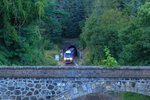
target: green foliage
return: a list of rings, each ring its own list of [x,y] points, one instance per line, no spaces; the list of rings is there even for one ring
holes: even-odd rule
[[[101,64],[105,67],[117,67],[118,65],[118,64],[114,57],[111,56],[110,52],[111,51],[107,48],[104,49],[105,53],[106,59],[105,59],[100,62],[100,66]]]
[[[57,18],[55,13],[59,14],[58,11],[59,13],[58,9],[57,12],[54,7],[54,3],[50,2],[48,2],[45,0],[39,0],[35,1],[31,0],[1,0],[0,3],[0,32],[0,65],[54,65],[54,63],[50,63],[54,59],[50,59],[46,57],[45,56],[44,49],[47,48],[49,49],[53,47],[53,42],[58,41],[60,41],[61,38],[62,28],[60,20]],[[46,46],[50,46],[51,47],[46,47]]]
[[[113,4],[115,5],[109,5],[109,2],[107,5],[107,0],[97,0],[93,1],[93,2],[97,3],[93,6],[96,10],[93,10],[93,13],[89,15],[85,22],[85,26],[82,29],[82,33],[80,36],[80,40],[82,48],[86,49],[88,53],[85,58],[86,63],[87,64],[93,64],[95,65],[105,58],[105,52],[102,50],[106,47],[109,49],[113,57],[118,61],[119,65],[148,65],[150,64],[150,60],[149,56],[150,52],[150,44],[149,37],[150,39],[149,26],[150,24],[149,19],[149,2],[146,3],[138,9],[137,8],[143,3],[141,2],[132,0],[131,2],[124,1],[120,0],[112,1],[113,2],[117,2]],[[113,58],[109,57],[107,58],[110,58],[103,61],[106,63],[108,59],[113,61]],[[128,8],[129,12],[125,12]],[[100,5],[105,5],[104,7],[102,6],[97,6]],[[130,6],[127,4],[131,4]],[[132,9],[129,8],[132,7]],[[136,4],[139,3],[138,5]]]
[[[138,15],[141,22],[142,23],[145,25],[148,25],[149,27],[150,23],[150,19],[149,21],[150,17],[150,2],[146,2],[143,6],[141,6],[138,12]]]
[[[142,4],[146,1],[142,0],[128,0],[130,1],[124,0],[119,0],[120,2],[119,9],[121,9],[123,13],[134,16],[137,16],[137,12],[139,7],[142,5],[144,5]]]
[[[58,55],[59,53],[59,49],[56,47],[55,46],[52,50],[48,51],[49,50],[45,51],[45,55],[48,60],[49,58],[49,61],[50,65],[55,66],[56,66],[58,62],[55,60],[55,55]]]
[[[7,58],[8,57],[6,52],[2,52],[1,50],[0,55],[0,65],[9,65]]]
[[[46,28],[45,29],[45,33],[46,33],[48,34],[44,34],[44,38],[48,40],[49,41],[53,42],[54,43],[61,43],[63,31],[66,27],[65,28],[65,24],[64,20],[65,22],[65,17],[67,16],[66,12],[63,10],[58,10],[60,9],[56,8],[56,6],[55,2],[50,2],[49,0],[48,5],[45,10],[46,12],[45,11],[45,16],[44,20],[42,24],[42,27]]]
[[[112,10],[107,10],[107,11],[102,14],[104,15],[92,15],[86,20],[85,25],[83,28],[83,31],[81,35],[82,43],[84,46],[85,47],[89,49],[87,50],[90,50],[89,58],[91,58],[91,63],[94,64],[98,63],[100,60],[104,59],[105,54],[103,50],[104,50],[105,47],[108,47],[112,53],[112,57],[113,55],[117,59],[120,52],[120,46],[118,34],[119,30],[117,29],[123,28],[127,23],[128,19],[125,19],[126,16],[122,15],[122,13],[121,12],[117,10],[111,9]]]
[[[107,10],[112,9],[116,9],[119,5],[120,0],[110,0],[112,1],[108,0],[94,0],[93,2],[93,6],[92,13],[99,14],[101,14]]]
[[[148,11],[149,6],[146,5],[149,3],[145,3],[145,5],[144,5],[139,9],[137,18],[133,18],[135,19],[131,21],[131,22],[127,27],[120,31],[120,40],[122,44],[122,52],[120,54],[120,63],[126,65],[148,65],[150,64],[150,60],[149,56],[150,52],[150,42],[149,37],[150,39],[149,22],[149,18],[146,19],[146,17],[148,14],[149,13],[142,10],[147,9]],[[144,17],[143,13],[144,11],[145,15]]]
[[[22,29],[21,33],[22,32],[23,36],[19,38],[21,38],[21,40],[20,41],[23,42],[21,43],[22,44],[22,50],[23,50],[23,53],[20,53],[19,57],[20,56],[20,61],[22,65],[42,65],[42,64],[46,64],[45,60],[46,61],[45,57],[44,57],[44,49],[43,48],[44,48],[42,44],[43,44],[42,37],[39,30],[39,27],[36,24],[35,25],[34,24],[29,25],[29,26]],[[23,41],[21,41],[22,39]],[[40,46],[40,47],[39,46]],[[32,56],[31,56],[32,55]],[[36,59],[35,59],[36,58]]]
[[[78,37],[81,32],[80,25],[79,23],[85,18],[84,15],[85,11],[84,10],[84,4],[86,0],[56,0],[57,6],[58,4],[59,9],[64,10],[67,14],[64,18],[63,16],[64,21],[63,21],[65,26],[68,27],[64,29],[63,32],[63,37],[68,38],[74,38]]]
[[[37,0],[36,4],[35,2],[35,6],[38,16],[40,17],[44,16],[45,10],[45,6],[47,5],[47,1],[45,0]]]
[[[126,92],[121,92],[123,93],[119,93],[122,99],[123,100],[150,100],[150,97],[148,96],[143,95],[134,93]]]

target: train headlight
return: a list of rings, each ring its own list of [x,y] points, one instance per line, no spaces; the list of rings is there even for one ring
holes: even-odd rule
[[[64,60],[67,60],[67,58],[64,58]]]
[[[74,58],[70,58],[71,62],[73,59]]]

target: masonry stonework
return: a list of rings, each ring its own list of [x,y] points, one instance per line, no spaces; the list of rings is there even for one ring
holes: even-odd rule
[[[133,92],[150,96],[150,68],[148,67],[136,67],[130,68],[132,67],[112,68],[101,68],[89,66],[90,67],[80,67],[78,68],[65,66],[67,67],[50,67],[45,67],[0,67],[0,100],[72,100],[79,97],[93,93],[97,93],[116,92],[120,92],[124,91]],[[124,73],[128,71],[128,74]],[[139,76],[141,77],[136,77]]]

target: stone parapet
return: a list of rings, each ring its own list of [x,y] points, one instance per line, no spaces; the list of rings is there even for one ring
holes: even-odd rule
[[[134,67],[129,66],[123,67],[104,68],[103,68],[99,66],[77,66],[79,67],[73,66],[0,66],[0,77],[3,78],[150,78],[150,66],[146,66],[144,67],[140,66]]]

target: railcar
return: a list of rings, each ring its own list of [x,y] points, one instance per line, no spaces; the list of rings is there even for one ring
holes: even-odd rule
[[[67,50],[64,54],[64,62],[67,63],[73,63],[75,56],[75,51],[76,53],[75,48],[71,48]]]

